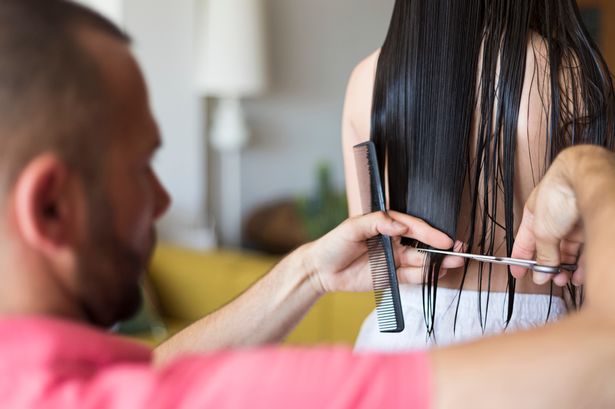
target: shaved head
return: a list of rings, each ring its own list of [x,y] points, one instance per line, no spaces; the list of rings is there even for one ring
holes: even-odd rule
[[[104,79],[95,56],[82,40],[82,33],[89,31],[101,33],[127,45],[131,41],[121,30],[104,18],[88,9],[66,0],[1,0],[0,5],[0,189],[3,195],[10,189],[20,171],[29,160],[44,151],[54,152],[71,167],[79,171],[88,179],[95,176],[96,159],[105,143],[105,126],[109,124],[108,99]]]
[[[66,0],[0,0],[0,280],[0,314],[17,311],[24,314],[50,314],[87,321],[105,327],[134,313],[140,304],[140,281],[156,242],[154,224],[169,206],[170,199],[152,167],[154,155],[162,140],[150,107],[146,84],[140,69],[130,50],[130,40],[121,30],[95,12]]]

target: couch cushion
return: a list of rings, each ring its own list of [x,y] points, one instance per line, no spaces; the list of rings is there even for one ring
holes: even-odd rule
[[[207,252],[194,251],[167,245],[160,245],[155,252],[149,272],[152,283],[156,290],[161,309],[164,315],[171,318],[192,321],[200,318],[230,301],[256,280],[271,269],[278,259],[253,253],[222,250]]]
[[[250,252],[221,250],[209,252],[193,251],[166,245],[162,245],[156,250],[150,270],[151,281],[157,292],[161,310],[170,335],[190,323],[219,308],[239,295],[275,265],[279,258]],[[303,345],[339,343],[352,344],[363,320],[374,307],[374,299],[371,293],[326,294],[314,306],[302,321],[287,338],[286,343]]]

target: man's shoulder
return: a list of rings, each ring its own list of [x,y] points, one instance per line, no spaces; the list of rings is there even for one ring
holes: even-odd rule
[[[38,364],[47,365],[52,362],[73,361],[89,362],[93,364],[100,364],[118,361],[130,360],[143,362],[151,360],[151,350],[132,341],[120,338],[103,330],[82,323],[49,317],[36,316],[0,319],[0,356],[4,362],[11,362],[34,365]]]
[[[133,402],[137,388],[150,389],[154,375],[150,362],[151,353],[148,349],[125,339],[119,338],[102,330],[80,323],[46,317],[0,318],[0,399],[3,407],[44,407],[53,408],[120,407],[140,407],[119,404]],[[115,399],[116,405],[102,403]],[[131,368],[131,376],[126,376],[127,368]],[[142,393],[143,401],[147,398],[147,393]],[[122,388],[122,383],[126,383],[126,387]]]

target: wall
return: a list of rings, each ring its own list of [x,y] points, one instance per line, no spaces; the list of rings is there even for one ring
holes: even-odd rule
[[[346,81],[354,65],[382,44],[394,0],[265,0],[270,43],[271,88],[265,96],[245,102],[247,115],[253,127],[254,136],[251,146],[242,154],[242,213],[275,198],[311,192],[314,186],[316,166],[320,160],[328,160],[333,166],[334,179],[338,187],[343,188],[343,176],[340,141],[340,124]],[[135,39],[134,51],[143,67],[150,89],[153,109],[159,120],[165,143],[155,163],[156,168],[175,201],[162,225],[163,234],[168,238],[198,246],[208,242],[208,232],[203,226],[223,220],[219,213],[225,209],[216,202],[215,187],[209,205],[217,214],[207,220],[207,162],[202,99],[197,95],[194,83],[194,50],[196,11],[199,0],[124,0],[122,14],[126,29]],[[210,181],[226,183],[219,168],[211,166]]]
[[[603,29],[602,46],[608,64],[613,72],[615,69],[615,24],[612,23],[615,22],[615,1],[611,0],[602,0],[601,5],[603,12],[603,16],[602,25]]]
[[[161,224],[161,234],[163,238],[198,247],[208,246],[210,242],[209,232],[204,227],[206,223],[206,159],[203,108],[203,99],[198,95],[195,85],[195,16],[196,4],[194,0],[124,0],[124,20],[126,28],[134,40],[134,51],[143,68],[149,87],[153,110],[159,122],[164,144],[155,161],[155,167],[173,198],[172,208]]]
[[[334,181],[343,189],[343,171],[341,159],[340,124],[346,81],[354,65],[378,47],[383,42],[394,0],[266,0],[271,85],[268,94],[245,102],[246,112],[253,129],[253,141],[242,156],[242,210],[244,214],[255,207],[276,198],[310,192],[314,188],[316,167],[319,161],[327,159],[333,166]],[[212,241],[204,225],[215,224],[216,215],[207,218],[207,159],[204,134],[203,101],[196,93],[194,85],[194,40],[197,0],[124,0],[124,18],[127,29],[135,39],[134,50],[144,69],[150,88],[154,112],[159,120],[165,143],[155,163],[163,181],[174,198],[173,206],[162,224],[163,237],[197,246],[205,246]],[[220,182],[219,169],[212,166],[210,180]],[[209,200],[210,212],[222,211],[213,197]]]
[[[243,212],[275,198],[310,192],[315,186],[316,163],[324,159],[333,165],[334,181],[343,189],[343,173],[340,134],[344,94],[349,74],[357,63],[381,45],[387,29],[394,0],[267,0],[267,13],[270,43],[271,89],[265,96],[247,101],[245,105],[254,136],[251,146],[243,153],[242,186]]]
[[[615,23],[615,4],[615,0],[578,0],[577,2],[579,6],[583,7],[584,6],[599,7],[602,13],[602,17],[601,26],[602,26],[601,41],[600,45],[611,71],[615,70]]]

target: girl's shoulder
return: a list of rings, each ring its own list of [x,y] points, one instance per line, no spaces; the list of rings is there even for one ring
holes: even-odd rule
[[[356,132],[362,139],[368,139],[370,127],[372,102],[374,84],[380,49],[378,49],[356,65],[351,74],[348,83],[345,101],[345,119],[349,121]]]

